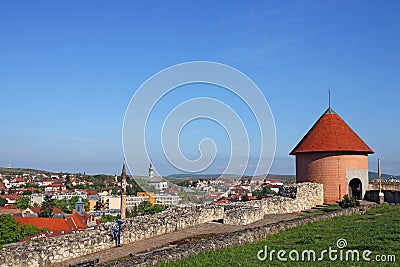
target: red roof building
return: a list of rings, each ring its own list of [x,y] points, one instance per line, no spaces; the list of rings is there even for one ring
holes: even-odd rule
[[[82,217],[79,213],[75,213],[65,219],[61,218],[48,218],[26,217],[12,217],[22,225],[33,225],[39,228],[47,228],[47,230],[60,232],[62,234],[66,234],[84,230],[90,227],[96,226],[100,222],[92,216],[85,213]]]
[[[33,225],[39,228],[47,228],[48,230],[55,231],[64,231],[65,234],[70,232],[70,231],[75,230],[77,229],[72,229],[67,223],[67,219],[57,218],[47,218],[27,217],[13,217],[16,221],[20,222],[21,225]]]
[[[66,213],[59,209],[60,208],[54,207],[52,209],[52,214],[55,215],[62,215],[66,214]],[[29,210],[33,212],[34,215],[39,215],[39,214],[41,211],[41,207],[32,207],[26,210],[30,211]]]
[[[324,203],[330,203],[335,202],[342,199],[345,194],[362,199],[368,187],[368,154],[374,153],[370,147],[346,124],[342,118],[329,107],[327,111],[322,115],[294,149],[289,153],[296,156],[296,182],[309,182],[322,183],[324,187]]]
[[[43,218],[21,217],[14,217],[15,220],[19,222],[23,225],[33,225],[39,228],[45,228],[49,231],[54,235],[73,233],[84,230],[88,228],[95,227],[99,222],[95,217],[88,214],[84,212],[84,203],[81,198],[75,203],[76,212],[67,218]],[[36,238],[44,238],[48,235],[44,234],[42,235],[36,235],[29,239],[30,240]],[[57,209],[55,210],[52,211],[61,211]]]
[[[8,206],[0,207],[0,215],[6,214],[8,215],[19,214],[23,212],[23,210],[18,208],[12,208],[12,205],[10,205]]]

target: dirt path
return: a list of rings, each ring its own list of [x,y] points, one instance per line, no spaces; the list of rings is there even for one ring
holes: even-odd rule
[[[52,265],[50,267],[68,267],[69,265],[92,260],[99,259],[99,263],[102,263],[122,258],[128,256],[130,253],[135,254],[144,252],[163,246],[167,245],[172,242],[178,241],[195,235],[211,233],[223,233],[234,232],[240,230],[264,225],[277,222],[289,220],[299,217],[299,214],[281,214],[279,215],[266,215],[263,220],[244,226],[237,226],[214,223],[208,223],[186,228],[179,231],[143,240],[128,244],[124,244],[122,247],[118,247],[91,254],[74,259]]]

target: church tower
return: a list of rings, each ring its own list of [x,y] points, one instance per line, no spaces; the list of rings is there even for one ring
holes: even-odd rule
[[[84,202],[83,202],[81,197],[79,197],[79,198],[75,205],[75,209],[76,213],[77,213],[81,216],[83,217],[84,215]]]
[[[121,176],[121,219],[125,219],[126,217],[126,183],[127,185],[126,178],[126,168],[124,163],[123,166]]]
[[[154,176],[154,170],[152,166],[152,163],[150,162],[149,170],[148,173],[149,179],[153,178]]]

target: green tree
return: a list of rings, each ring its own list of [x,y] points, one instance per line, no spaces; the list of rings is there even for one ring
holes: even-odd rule
[[[5,206],[5,205],[7,202],[7,200],[2,198],[0,198],[0,206]]]
[[[23,194],[24,195],[28,195],[26,196],[31,195],[33,194],[33,191],[27,190],[25,190]]]
[[[67,213],[71,214],[73,210],[74,208],[75,210],[75,205],[79,198],[80,197],[75,196],[70,199],[63,199],[55,200],[54,203],[56,207]],[[86,199],[81,200],[84,202],[84,207],[85,211],[89,211],[89,201]]]
[[[38,216],[40,217],[47,218],[51,218],[53,215],[53,207],[55,206],[55,202],[54,199],[52,199],[51,195],[46,195],[44,201],[42,202],[40,214],[39,212]]]
[[[68,174],[67,173],[65,180],[65,185],[68,190],[70,190],[72,188],[71,179],[70,175]]]
[[[155,204],[153,207],[154,213],[158,213],[163,211],[166,210],[166,206],[158,204]]]
[[[25,225],[21,226],[19,222],[15,221],[16,220],[9,215],[3,215],[5,214],[1,215],[0,216],[0,245],[2,245],[17,242],[22,239],[44,231],[45,230],[47,230],[45,228],[41,229],[31,225]]]
[[[94,209],[95,211],[99,211],[103,209],[103,203],[100,201],[96,201],[96,203]]]
[[[113,188],[111,194],[114,195],[118,195],[118,191],[117,188]]]
[[[351,198],[346,194],[340,202],[339,200],[339,206],[343,208],[354,207],[359,206],[360,204],[356,197],[351,197]]]
[[[66,199],[58,199],[54,201],[56,207],[63,211],[63,212],[67,213],[71,213],[71,209],[69,203],[70,202]]]
[[[261,198],[267,196],[267,195],[271,195],[275,194],[275,190],[274,192],[270,187],[266,186],[265,186],[260,190],[256,190],[252,192],[252,195],[258,197],[256,198]]]
[[[71,210],[71,213],[74,208],[75,210],[75,205],[79,198],[78,196],[76,196],[72,197],[69,201],[69,205]],[[82,199],[82,200],[84,203],[84,209],[85,211],[89,211],[89,200],[87,199]]]
[[[127,195],[136,195],[137,193],[138,192],[134,190],[136,189],[129,187],[127,189]]]
[[[107,215],[103,215],[100,219],[99,221],[102,223],[116,221],[114,220],[120,219],[120,216],[116,215],[118,216],[109,215],[111,214],[105,214]]]
[[[30,207],[30,197],[22,197],[18,199],[17,199],[13,205],[13,207],[22,209],[26,209]]]
[[[77,189],[85,189],[85,185],[83,184],[79,184],[74,187]],[[92,186],[90,186],[88,187],[93,189],[95,187]]]
[[[127,183],[131,185],[127,191],[128,191],[127,194],[130,195],[136,195],[137,193],[138,192],[143,191],[140,186],[139,186],[134,178],[130,176],[128,176],[127,179]]]
[[[142,202],[129,214],[134,217],[135,216],[146,215],[153,214],[164,211],[167,208],[163,205],[157,204],[151,205],[151,203],[147,201],[143,201],[145,202]]]

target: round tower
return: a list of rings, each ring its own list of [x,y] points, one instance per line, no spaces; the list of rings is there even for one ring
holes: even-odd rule
[[[322,183],[324,188],[324,203],[333,203],[342,199],[345,194],[363,199],[365,192],[368,188],[368,154],[374,153],[358,135],[346,124],[342,118],[329,107],[327,111],[321,116],[290,154],[296,156],[296,182],[309,182]]]

